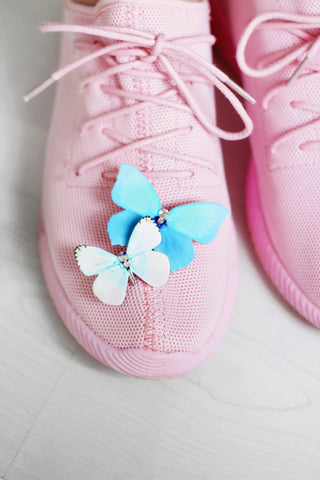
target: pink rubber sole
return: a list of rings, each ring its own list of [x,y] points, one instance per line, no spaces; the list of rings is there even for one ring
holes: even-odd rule
[[[187,373],[197,368],[210,357],[220,342],[225,332],[232,311],[236,293],[238,268],[237,261],[237,245],[235,232],[233,227],[232,249],[226,293],[223,305],[224,309],[221,313],[219,320],[207,343],[198,352],[180,352],[168,353],[154,352],[142,349],[119,349],[107,343],[91,331],[73,309],[56,274],[51,258],[46,235],[44,229],[40,227],[40,256],[45,279],[54,304],[67,328],[85,350],[89,352],[94,358],[117,371],[124,374],[141,378],[158,379],[176,377]]]
[[[304,317],[319,329],[320,325],[320,310],[313,302],[309,300],[289,275],[277,254],[269,236],[264,220],[260,202],[255,169],[253,160],[251,160],[247,175],[246,194],[246,210],[249,227],[256,252],[266,272],[279,291],[292,306]]]

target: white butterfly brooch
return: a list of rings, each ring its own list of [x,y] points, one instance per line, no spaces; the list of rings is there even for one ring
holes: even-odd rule
[[[160,231],[155,221],[148,217],[144,217],[138,222],[133,231],[128,242],[127,250],[122,252],[117,256],[97,247],[82,245],[75,247],[75,256],[80,269],[86,276],[98,275],[93,284],[93,292],[103,303],[111,305],[121,305],[125,298],[129,276],[134,286],[135,282],[134,274],[153,287],[161,287],[167,282],[170,271],[170,265],[168,257],[165,254],[152,250],[160,244],[162,239]]]

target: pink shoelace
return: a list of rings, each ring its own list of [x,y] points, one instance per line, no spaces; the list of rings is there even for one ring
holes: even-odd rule
[[[249,23],[240,40],[237,51],[237,58],[239,66],[244,73],[255,78],[262,78],[272,74],[276,73],[285,67],[291,64],[297,64],[297,67],[288,81],[274,87],[268,91],[262,100],[262,109],[267,110],[270,102],[274,97],[281,94],[285,88],[289,87],[294,83],[299,83],[302,87],[307,81],[320,81],[320,65],[312,61],[314,57],[320,50],[320,36],[310,32],[320,28],[320,16],[309,16],[277,12],[272,12],[257,16]],[[246,60],[246,49],[249,41],[252,35],[258,28],[273,31],[277,29],[283,30],[289,32],[300,40],[300,45],[294,47],[282,55],[278,51],[276,61],[274,54],[270,54],[259,61],[256,67],[249,66]],[[283,143],[289,141],[296,135],[308,129],[312,129],[315,125],[320,123],[320,118],[280,136],[272,145],[271,148],[272,153],[276,154],[278,147]],[[320,104],[313,105],[310,98],[310,103],[303,101],[292,101],[290,104],[292,108],[309,112],[320,114]],[[300,150],[307,150],[319,148],[320,140],[318,141],[306,142],[298,146]]]
[[[24,97],[25,101],[32,99],[52,84],[86,63],[103,56],[110,66],[107,70],[86,78],[81,85],[83,89],[95,82],[99,83],[103,92],[109,95],[115,95],[132,101],[133,103],[88,120],[82,126],[82,131],[92,127],[99,127],[108,120],[141,110],[152,104],[173,108],[177,110],[192,113],[205,129],[223,139],[236,140],[249,136],[253,128],[251,120],[234,92],[254,104],[254,99],[217,67],[213,65],[191,50],[188,46],[198,42],[206,43],[212,46],[215,42],[215,37],[211,35],[202,35],[172,40],[168,39],[162,34],[155,35],[129,28],[70,25],[55,23],[45,23],[40,26],[41,32],[60,32],[77,33],[86,36],[107,39],[111,43],[105,46],[98,40],[93,43],[79,39],[74,42],[75,47],[89,51],[90,53],[56,71],[44,82]],[[80,175],[92,168],[100,165],[117,155],[137,149],[156,154],[184,160],[213,169],[212,162],[160,149],[153,145],[157,142],[171,137],[188,134],[193,127],[187,126],[183,128],[179,128],[154,136],[133,140],[120,133],[104,128],[101,132],[119,143],[119,147],[87,162],[80,167],[77,173]],[[200,108],[188,87],[189,82],[199,82],[215,86],[230,102],[244,123],[244,130],[237,132],[227,132],[216,126]],[[106,81],[109,77],[120,73],[146,77],[153,79],[167,79],[174,87],[157,96],[129,91],[112,87]],[[197,70],[198,74],[189,76],[180,73],[172,66],[171,58]],[[160,61],[165,71],[142,71],[141,67],[145,62],[150,63]],[[169,99],[178,92],[184,100],[183,104]],[[117,56],[125,56],[130,59],[124,63],[117,63]],[[188,176],[190,172],[174,172],[179,176]],[[162,174],[172,175],[171,171]],[[103,176],[109,176],[107,171]]]

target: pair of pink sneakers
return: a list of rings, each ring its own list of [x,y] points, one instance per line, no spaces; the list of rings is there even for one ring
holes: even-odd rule
[[[265,268],[280,291],[297,310],[315,325],[320,325],[320,91],[320,9],[317,0],[227,0],[216,0],[212,13],[213,18],[227,17],[219,26],[228,25],[237,46],[237,56],[247,94],[212,62],[211,51],[215,39],[210,32],[210,7],[207,1],[165,0],[99,0],[94,7],[72,0],[65,0],[65,18],[62,24],[43,24],[42,31],[64,32],[61,51],[61,68],[25,99],[30,99],[55,81],[59,83],[45,167],[40,238],[40,250],[45,277],[54,302],[64,322],[83,347],[100,361],[122,373],[147,378],[166,378],[184,374],[199,366],[210,356],[222,338],[231,313],[237,285],[237,257],[236,238],[225,180],[219,139],[238,140],[251,134],[253,159],[248,174],[247,195],[248,220],[258,254]],[[214,86],[229,100],[244,124],[241,132],[226,132],[215,125]],[[218,43],[226,57],[232,50],[225,28],[217,29]],[[238,96],[248,100],[248,116]]]

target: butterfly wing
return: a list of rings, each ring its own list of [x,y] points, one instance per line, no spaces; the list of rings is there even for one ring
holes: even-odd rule
[[[135,213],[127,210],[123,210],[120,212],[115,214],[110,218],[107,229],[110,239],[112,245],[119,245],[124,246],[128,245],[129,240],[133,230],[141,218],[141,215]]]
[[[113,201],[121,208],[137,213],[142,217],[148,216],[152,217],[156,216],[161,208],[160,200],[155,190],[152,185],[147,179],[139,170],[132,166],[127,164],[122,164],[120,167],[116,182],[111,193]]]
[[[139,254],[149,251],[153,249],[159,245],[161,241],[161,234],[159,229],[155,222],[149,217],[143,217],[135,227],[129,240],[127,249],[127,253],[130,259]]]
[[[101,273],[98,276],[94,282],[93,287],[93,291],[100,301],[106,304],[118,306],[121,305],[125,297],[127,288],[128,280],[129,275],[127,270],[119,263],[112,266]]]
[[[81,270],[86,276],[98,275],[93,285],[93,292],[103,303],[113,305],[120,305],[123,301],[125,297],[129,275],[127,270],[122,266],[116,256],[99,248],[83,245],[76,247],[75,252],[76,259]]]
[[[161,229],[162,240],[159,246],[157,246],[155,250],[164,253],[169,259],[171,272],[174,272],[183,268],[189,265],[193,261],[194,257],[194,249],[192,240],[184,235],[177,232],[165,225]]]
[[[199,203],[187,204],[173,208],[170,212],[167,221],[167,226],[176,231],[200,243],[205,244],[210,243],[216,236],[222,224],[230,211],[220,204],[208,202],[201,202]]]
[[[137,255],[131,260],[131,265],[133,273],[150,285],[154,287],[162,287],[167,281],[169,276],[170,270],[170,265],[169,260],[167,256],[159,252],[151,251],[147,251],[147,252]]]
[[[85,245],[81,245],[75,248],[75,256],[80,269],[87,276],[98,275],[106,269],[110,267],[114,264],[118,263],[117,257],[114,255],[99,248]]]

